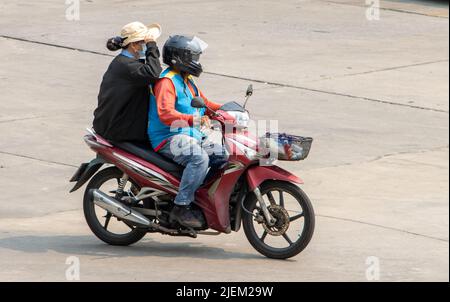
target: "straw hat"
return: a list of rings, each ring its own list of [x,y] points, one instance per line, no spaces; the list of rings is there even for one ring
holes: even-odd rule
[[[125,25],[122,29],[120,34],[122,38],[126,38],[121,45],[126,46],[130,43],[144,40],[147,37],[156,40],[161,34],[161,27],[159,24],[155,23],[147,26],[140,22],[135,21]]]

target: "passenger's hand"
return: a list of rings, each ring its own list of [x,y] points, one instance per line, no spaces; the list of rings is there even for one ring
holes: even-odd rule
[[[149,30],[145,38],[144,39],[145,43],[152,42],[156,42],[157,38],[161,35],[161,27],[158,23],[154,23],[148,26]]]
[[[154,39],[152,35],[148,34],[144,39],[144,42],[147,43],[152,42],[156,42],[156,40]]]

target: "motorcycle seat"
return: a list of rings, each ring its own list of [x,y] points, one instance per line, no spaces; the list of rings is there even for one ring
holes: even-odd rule
[[[176,177],[181,178],[185,166],[180,165],[169,159],[161,155],[154,151],[150,143],[132,142],[113,142],[112,144],[117,147],[123,150],[141,158],[153,164]]]

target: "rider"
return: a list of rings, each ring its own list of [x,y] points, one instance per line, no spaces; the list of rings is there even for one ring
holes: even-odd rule
[[[112,51],[121,49],[121,53],[113,59],[103,77],[98,97],[98,106],[94,112],[93,126],[95,131],[105,138],[113,142],[127,141],[148,142],[147,130],[148,116],[148,100],[150,93],[148,86],[158,80],[162,69],[159,60],[159,51],[155,41],[160,32],[160,26],[156,23],[148,27],[139,22],[132,22],[122,28],[120,36],[109,39],[107,43],[107,48]]]
[[[193,76],[198,77],[203,70],[198,58],[208,45],[198,38],[179,35],[169,37],[163,48],[163,62],[169,66],[161,75],[161,79],[154,85],[150,103],[148,134],[154,150],[185,167],[180,183],[179,191],[174,201],[175,205],[170,215],[171,221],[177,221],[182,225],[189,227],[202,227],[203,215],[196,210],[191,209],[190,205],[194,200],[195,192],[203,182],[207,174],[208,168],[216,169],[222,167],[226,162],[227,157],[222,146],[213,146],[205,143],[205,136],[199,129],[198,124],[208,126],[210,121],[208,117],[209,111],[205,113],[205,109],[197,109],[191,106],[191,100],[197,96],[202,97],[207,107],[213,110],[218,110],[222,105],[208,100],[199,89],[193,80]]]

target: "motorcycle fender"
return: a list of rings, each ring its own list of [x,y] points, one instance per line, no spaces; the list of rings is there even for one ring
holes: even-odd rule
[[[69,191],[70,193],[75,191],[81,187],[85,183],[96,173],[105,162],[105,160],[99,157],[98,157],[88,162],[90,163],[82,163],[70,180],[70,182],[76,182],[73,188]]]
[[[260,184],[267,180],[277,180],[291,182],[299,184],[304,184],[303,180],[291,173],[277,166],[255,166],[247,169],[247,181],[250,192],[251,191],[255,190]]]

